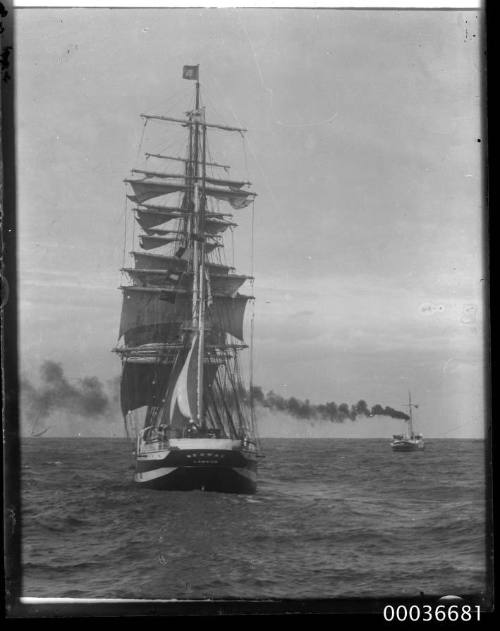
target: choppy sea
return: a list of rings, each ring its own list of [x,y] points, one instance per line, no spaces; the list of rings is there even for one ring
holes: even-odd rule
[[[476,440],[428,440],[424,452],[392,453],[387,439],[267,439],[263,441],[265,458],[260,461],[258,493],[252,496],[200,492],[172,492],[138,489],[132,484],[133,460],[131,443],[122,439],[58,438],[43,437],[22,440],[22,571],[24,596],[92,598],[288,598],[391,597],[430,594],[482,593],[486,590],[485,495],[484,442]]]

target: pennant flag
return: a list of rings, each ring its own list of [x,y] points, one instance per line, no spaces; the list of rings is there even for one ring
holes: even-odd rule
[[[198,80],[199,72],[198,74],[199,68],[198,64],[197,66],[183,66],[183,77],[184,79],[193,80]]]

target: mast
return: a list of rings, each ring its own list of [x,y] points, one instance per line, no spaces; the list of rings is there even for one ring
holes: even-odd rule
[[[209,210],[208,197],[227,203],[239,211],[253,203],[256,193],[246,189],[250,182],[228,177],[213,178],[207,167],[230,169],[228,165],[213,161],[209,155],[208,130],[244,133],[244,129],[208,123],[202,106],[198,66],[184,66],[183,78],[196,80],[194,102],[183,120],[143,114],[146,119],[156,119],[181,123],[188,133],[187,157],[181,158],[174,155],[145,154],[149,157],[177,161],[183,164],[182,174],[166,173],[157,170],[131,169],[141,177],[126,179],[133,192],[127,197],[137,205],[133,210],[143,232],[140,236],[140,249],[147,250],[168,246],[166,253],[132,252],[135,266],[125,269],[132,281],[132,285],[122,286],[123,300],[119,334],[125,344],[114,349],[124,360],[121,391],[122,412],[126,415],[129,411],[148,405],[145,427],[170,423],[179,430],[184,419],[192,419],[204,430],[219,423],[224,433],[235,437],[239,431],[232,423],[235,416],[244,424],[238,400],[241,377],[237,363],[238,351],[248,347],[232,339],[243,341],[243,322],[246,303],[253,297],[238,293],[238,288],[250,277],[233,273],[234,267],[210,260],[210,251],[224,247],[222,233],[232,225],[232,213]],[[146,201],[181,191],[183,195],[181,204],[165,205],[165,200],[157,204]],[[176,230],[167,229],[161,226],[172,220],[180,220]]]
[[[207,428],[204,416],[203,402],[204,376],[204,358],[205,350],[204,346],[205,330],[205,301],[204,297],[205,293],[205,222],[206,198],[205,193],[206,171],[206,125],[202,124],[202,184],[200,213],[198,218],[199,226],[199,230],[198,234],[201,241],[201,261],[199,266],[200,282],[200,294],[198,324],[199,335],[198,340],[198,373],[197,377],[198,387],[198,417],[203,429]],[[204,114],[202,118],[204,124]]]
[[[193,234],[194,245],[193,250],[193,326],[198,332],[197,383],[197,421],[203,428],[205,425],[203,402],[204,335],[205,325],[204,311],[205,275],[205,245],[204,230],[206,159],[206,126],[202,124],[202,164],[201,193],[200,197],[199,149],[200,121],[200,85],[198,76],[196,83],[196,92],[194,118],[194,152],[195,164],[194,183],[195,222]]]
[[[414,404],[412,404],[411,399],[411,393],[409,390],[409,402],[408,404],[404,404],[404,407],[408,407],[409,409],[409,420],[408,418],[409,428],[410,438],[413,438],[414,434],[413,425],[413,421],[412,408],[414,407],[418,407],[418,405]]]
[[[192,153],[191,157],[194,161],[193,177],[194,185],[194,212],[191,236],[193,240],[193,256],[192,260],[193,274],[193,295],[192,326],[194,331],[199,325],[198,313],[199,293],[199,257],[197,236],[199,227],[199,206],[198,183],[198,140],[199,132],[197,121],[194,126],[194,144],[190,147]],[[195,117],[199,106],[199,91],[200,85],[197,79],[196,84],[195,111]]]
[[[409,390],[409,417],[410,415],[409,423],[410,433],[410,437],[413,438],[413,429],[412,412],[411,393]]]

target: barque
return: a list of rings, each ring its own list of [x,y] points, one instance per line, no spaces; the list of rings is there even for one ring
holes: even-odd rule
[[[252,301],[253,277],[236,273],[224,256],[224,237],[234,229],[232,210],[252,210],[256,194],[249,189],[249,181],[228,179],[229,166],[216,161],[209,149],[208,134],[245,133],[244,129],[206,122],[201,100],[198,66],[183,66],[183,79],[195,81],[194,107],[182,117],[140,114],[146,124],[152,120],[185,128],[185,156],[146,153],[147,163],[158,165],[147,169],[132,169],[132,176],[125,180],[131,190],[128,196],[140,230],[130,264],[122,270],[129,280],[122,288],[123,301],[117,352],[122,359],[121,404],[127,429],[134,414],[136,432],[135,455],[136,464],[135,481],[140,486],[166,490],[201,490],[240,493],[255,493],[257,484],[257,460],[259,453],[253,409],[250,359],[250,387],[245,387],[239,360],[240,351],[247,348],[243,341],[244,318],[247,304]],[[239,293],[243,285],[250,286],[250,293]],[[137,425],[139,411],[143,417]]]

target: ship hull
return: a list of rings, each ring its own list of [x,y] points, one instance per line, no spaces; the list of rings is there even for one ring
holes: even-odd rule
[[[400,440],[402,441],[395,441],[391,443],[392,450],[398,452],[405,452],[418,451],[424,449],[424,445],[423,441]]]
[[[203,447],[186,446],[162,449],[146,453],[139,453],[136,460],[136,472],[133,480],[139,486],[152,489],[177,491],[200,490],[231,493],[252,494],[256,492],[257,484],[257,466],[255,453],[241,449],[221,449],[209,443]]]

